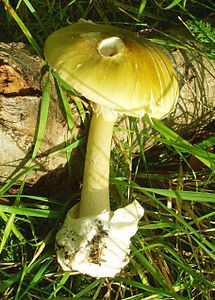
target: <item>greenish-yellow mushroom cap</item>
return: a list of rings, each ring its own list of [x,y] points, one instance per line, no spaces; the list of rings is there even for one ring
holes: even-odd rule
[[[164,118],[173,109],[178,97],[178,85],[174,69],[169,59],[160,48],[144,38],[138,36],[133,32],[110,26],[87,23],[75,23],[59,30],[50,35],[46,41],[44,49],[45,56],[50,66],[59,73],[62,79],[72,86],[75,90],[86,98],[102,106],[121,113],[138,117],[148,114],[150,117],[159,118]]]

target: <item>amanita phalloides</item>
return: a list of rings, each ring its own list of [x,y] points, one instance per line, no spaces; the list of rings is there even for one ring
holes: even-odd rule
[[[63,225],[56,236],[56,248],[58,261],[64,270],[75,270],[96,277],[114,277],[129,262],[130,244],[130,239],[137,231],[139,219],[143,216],[144,211],[142,207],[136,200],[123,208],[119,208],[114,212],[110,210],[109,189],[109,175],[111,142],[114,123],[119,113],[139,118],[147,114],[153,118],[162,118],[172,111],[178,96],[178,85],[174,69],[169,59],[158,46],[130,31],[110,26],[90,23],[75,23],[52,33],[48,38],[45,44],[44,51],[46,59],[51,67],[59,73],[63,80],[69,84],[79,93],[92,102],[93,111],[88,138],[83,183],[80,202],[69,210]]]

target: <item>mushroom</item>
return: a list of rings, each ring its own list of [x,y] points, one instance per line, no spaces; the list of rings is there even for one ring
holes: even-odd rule
[[[124,208],[120,208],[114,212],[110,210],[109,189],[109,177],[111,142],[114,123],[119,113],[140,118],[146,114],[153,118],[163,118],[174,108],[178,95],[178,85],[174,69],[169,59],[158,46],[130,31],[105,25],[99,25],[92,23],[74,23],[51,34],[46,41],[44,51],[46,59],[51,67],[58,72],[62,79],[69,84],[80,94],[91,101],[93,111],[88,138],[83,183],[80,202],[69,210],[63,225],[56,235],[56,249],[58,261],[64,270],[75,270],[94,277],[113,277],[121,271],[129,261],[130,246],[130,239],[137,231],[139,219],[143,216],[144,210],[140,204],[135,200]]]

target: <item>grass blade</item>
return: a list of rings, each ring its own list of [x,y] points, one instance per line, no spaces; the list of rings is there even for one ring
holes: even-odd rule
[[[34,49],[39,56],[42,57],[42,52],[39,46],[28,29],[19,17],[15,10],[13,9],[9,3],[9,1],[3,0],[2,1],[5,7],[8,12],[16,22],[26,37],[27,38]]]
[[[48,75],[48,76],[45,83],[43,94],[41,101],[39,116],[38,122],[38,126],[35,139],[35,143],[32,155],[32,159],[34,159],[36,156],[40,147],[41,143],[45,133],[46,123],[47,123],[49,107],[50,91],[50,75]]]
[[[53,211],[49,210],[37,209],[21,207],[17,207],[5,205],[0,205],[0,211],[2,212],[9,213],[28,216],[33,217],[47,218],[51,218],[58,219],[60,216],[60,212]]]

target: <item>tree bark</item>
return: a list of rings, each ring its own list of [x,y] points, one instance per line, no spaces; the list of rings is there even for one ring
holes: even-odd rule
[[[47,73],[42,60],[30,52],[23,43],[0,43],[0,164],[1,168],[0,175],[0,184],[2,184],[9,178],[24,169],[19,165],[24,161],[28,161],[31,157],[38,120],[38,116],[44,83]],[[73,102],[71,105],[75,122],[75,127],[72,134],[69,130],[64,113],[58,100],[54,82],[52,78],[51,87],[51,94],[48,119],[44,137],[41,144],[39,154],[42,154],[57,146],[65,147],[65,141],[76,136],[81,124],[76,107]],[[67,163],[66,154],[50,158],[50,155],[41,155],[36,158],[36,162],[43,164],[27,174],[26,182],[31,185],[37,184],[40,190],[56,192],[56,183],[60,183],[62,190],[66,184],[67,172],[66,162]],[[78,171],[78,166],[74,171]],[[44,177],[44,180],[40,180]]]

